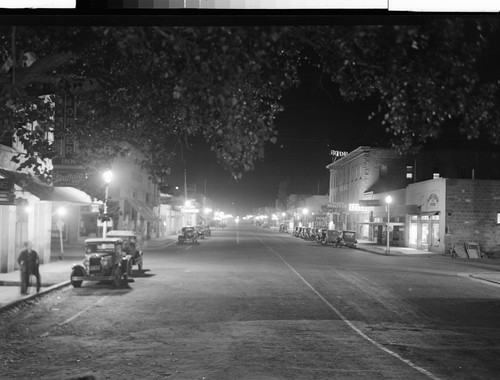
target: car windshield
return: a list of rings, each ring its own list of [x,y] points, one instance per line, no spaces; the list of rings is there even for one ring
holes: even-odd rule
[[[111,243],[94,243],[90,244],[87,244],[86,248],[86,252],[88,253],[97,252],[114,252],[115,250],[115,244]]]

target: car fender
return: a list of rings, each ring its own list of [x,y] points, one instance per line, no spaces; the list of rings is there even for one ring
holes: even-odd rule
[[[77,268],[77,267],[82,269],[85,270],[85,268],[83,264],[77,263],[79,264],[73,264],[71,268],[72,269]]]
[[[122,270],[122,273],[127,273],[127,270],[128,262],[131,261],[133,265],[133,262],[132,257],[130,255],[126,255],[122,260],[120,265]]]
[[[86,277],[88,274],[86,269],[84,265],[82,264],[73,264],[71,268],[71,273],[72,273],[74,269],[79,268],[80,268]]]

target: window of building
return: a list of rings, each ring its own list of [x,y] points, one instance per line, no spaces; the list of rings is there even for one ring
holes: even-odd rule
[[[437,179],[440,178],[440,173],[438,168],[434,168],[433,173],[433,179]]]
[[[406,178],[409,179],[413,179],[413,165],[407,165],[406,168]]]

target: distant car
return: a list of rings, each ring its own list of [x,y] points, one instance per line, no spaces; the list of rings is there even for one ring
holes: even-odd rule
[[[120,238],[112,237],[110,238],[91,238],[85,240],[85,257],[82,263],[73,265],[71,272],[70,280],[73,287],[78,288],[81,286],[83,281],[111,281],[115,287],[121,286],[122,282],[128,280],[127,270],[130,260],[122,249],[124,241]]]
[[[183,227],[180,234],[178,236],[178,243],[181,244],[187,242],[194,243],[192,244],[197,243],[198,235],[197,231],[196,231],[195,227]]]
[[[124,230],[112,230],[107,233],[107,237],[120,237],[123,241],[123,249],[130,258],[129,263],[130,264],[127,269],[127,273],[130,277],[132,274],[132,267],[136,265],[141,272],[143,268],[143,257],[144,255],[142,249],[138,246],[137,239],[137,235],[134,231]]]

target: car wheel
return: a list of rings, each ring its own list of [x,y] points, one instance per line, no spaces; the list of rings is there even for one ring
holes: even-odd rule
[[[74,276],[83,276],[83,272],[81,268],[74,268],[71,273],[71,278]],[[81,287],[83,281],[77,281],[71,280],[71,283],[73,287],[77,288]]]
[[[122,271],[120,267],[118,266],[115,271],[114,276],[113,283],[114,287],[120,287],[122,283]]]

